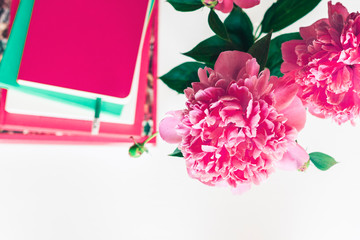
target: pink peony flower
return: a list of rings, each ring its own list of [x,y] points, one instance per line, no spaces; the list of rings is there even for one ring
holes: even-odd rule
[[[238,193],[249,189],[252,183],[258,184],[272,173],[277,165],[286,169],[296,169],[303,165],[309,158],[308,154],[295,142],[298,132],[304,127],[306,116],[305,109],[301,101],[296,95],[298,88],[296,84],[287,82],[287,78],[270,77],[268,68],[259,73],[259,66],[255,59],[250,54],[237,51],[228,51],[220,54],[213,70],[209,68],[199,69],[198,73],[200,81],[192,83],[192,88],[188,88],[184,91],[187,98],[186,109],[174,112],[160,122],[160,136],[166,141],[173,143],[176,135],[180,136],[179,147],[185,158],[188,175],[208,185],[231,185]]]
[[[216,7],[214,8],[225,13],[230,13],[233,8],[233,3],[234,3],[240,7],[243,8],[250,8],[255,6],[259,4],[260,2],[260,0],[202,0],[203,4],[209,7]]]
[[[316,116],[324,118],[333,118],[336,122],[340,124],[358,117],[360,112],[360,55],[359,51],[360,35],[360,13],[354,13],[349,14],[347,10],[342,4],[338,3],[334,5],[330,2],[328,4],[328,18],[319,20],[310,26],[306,27],[300,28],[300,33],[303,40],[294,40],[286,42],[282,45],[282,51],[284,62],[281,67],[281,71],[294,80],[300,87],[299,96],[308,107],[310,112]]]

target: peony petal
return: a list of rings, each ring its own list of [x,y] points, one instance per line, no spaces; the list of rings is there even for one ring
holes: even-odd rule
[[[340,3],[337,3],[334,5],[333,6],[330,0],[328,3],[328,9],[329,21],[332,27],[333,27],[340,32],[341,32],[342,29],[344,25],[344,21],[346,20],[349,15],[349,13],[345,7]]]
[[[297,63],[297,59],[298,57],[295,51],[295,48],[299,45],[305,45],[305,41],[303,40],[292,40],[290,41],[284,42],[281,47],[282,55],[284,62],[295,64]]]
[[[306,43],[311,45],[316,38],[317,34],[317,31],[316,26],[323,25],[328,25],[328,19],[324,19],[326,18],[318,20],[316,22],[311,25],[307,27],[301,27],[299,28],[299,32],[301,36]]]
[[[208,77],[206,69],[199,68],[198,70],[198,74],[200,82],[204,84],[207,84],[208,86]]]
[[[295,69],[298,69],[299,67],[298,65],[294,63],[284,62],[281,64],[280,71],[284,74],[289,73],[291,71]]]
[[[214,69],[217,72],[221,73],[224,77],[236,80],[239,71],[246,66],[247,65],[245,65],[248,60],[254,58],[249,54],[244,52],[234,51],[225,51],[220,54],[215,64]]]
[[[305,108],[302,103],[302,102],[299,97],[296,96],[290,105],[281,111],[280,113],[284,114],[284,115],[288,120],[287,119],[286,125],[296,128],[297,131],[301,131],[304,128],[306,120],[306,112]]]
[[[351,87],[352,87],[353,83],[352,84],[353,77],[353,73],[351,69],[349,67],[345,66],[343,68],[338,70],[335,77],[332,78],[332,82],[330,84],[329,83],[327,89],[336,94],[340,94],[346,92],[348,92]]]
[[[309,104],[307,107],[310,114],[312,114],[312,115],[320,118],[324,118],[322,119],[326,118],[325,114],[319,109],[320,108],[313,105],[314,104]]]
[[[255,90],[257,95],[260,96],[261,96],[264,94],[266,94],[270,91],[271,87],[270,85],[269,87],[270,73],[269,69],[266,68],[260,73],[258,78],[254,81],[254,90]]]
[[[193,99],[194,97],[194,90],[191,88],[189,87],[185,89],[184,92],[185,95],[187,99]]]
[[[217,100],[219,97],[224,95],[225,91],[224,89],[215,87],[209,87],[203,90],[199,90],[195,95],[195,99],[198,101],[207,102]]]
[[[250,8],[255,6],[259,4],[260,4],[260,0],[233,0],[235,4],[242,8]]]
[[[201,148],[202,151],[207,152],[214,152],[218,149],[216,147],[207,145],[202,145]]]
[[[311,43],[314,39],[315,41],[316,34],[315,25],[313,24],[307,27],[301,27],[299,28],[299,32],[303,40],[305,40],[306,43]]]
[[[325,92],[325,93],[327,97],[327,102],[330,104],[335,106],[341,104],[345,97],[346,93],[336,94],[332,92],[328,91]]]
[[[236,187],[235,188],[231,188],[232,193],[235,194],[240,195],[250,190],[251,188],[251,184],[249,183],[237,183]]]
[[[260,67],[260,66],[257,62],[255,58],[253,58],[249,60],[246,63],[246,72],[247,72],[249,76],[255,76],[257,77],[259,73]]]
[[[282,159],[276,163],[276,167],[283,170],[297,170],[303,166],[309,159],[309,155],[308,154],[299,144],[295,143],[289,145],[286,153],[284,154]]]
[[[281,111],[289,106],[292,102],[298,92],[298,87],[296,84],[292,84],[288,85],[284,84],[283,86],[279,85],[276,87],[274,87],[275,103],[275,108],[279,111]],[[278,80],[281,81],[281,79]]]
[[[252,95],[247,88],[243,86],[239,86],[235,83],[229,87],[228,94],[237,98],[242,108],[242,110],[245,110],[247,107],[249,102],[253,97]]]
[[[359,96],[360,92],[360,64],[359,66],[358,64],[353,66],[353,78],[354,90]]]
[[[220,11],[224,13],[228,13],[232,11],[233,7],[233,0],[219,0],[217,6],[216,4],[215,9]]]
[[[169,143],[180,143],[182,139],[183,138],[179,135],[178,135],[176,131],[176,127],[181,123],[182,111],[181,110],[177,111],[166,113],[171,116],[163,118],[159,124],[159,132],[162,139]]]

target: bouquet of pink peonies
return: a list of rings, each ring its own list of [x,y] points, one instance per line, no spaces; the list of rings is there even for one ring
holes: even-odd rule
[[[179,93],[184,93],[187,99],[184,109],[170,112],[160,123],[159,128],[160,135],[166,142],[179,144],[177,149],[170,155],[184,158],[189,176],[211,186],[221,186],[228,185],[238,193],[249,189],[253,183],[257,185],[277,169],[306,171],[311,161],[319,170],[326,170],[337,163],[333,158],[321,152],[307,153],[297,142],[297,135],[304,128],[306,120],[306,110],[316,117],[332,119],[339,124],[354,120],[360,113],[360,16],[358,12],[351,13],[340,3],[328,2],[328,17],[315,22],[310,26],[300,28],[298,32],[288,33],[272,37],[272,32],[277,32],[292,24],[314,9],[321,0],[278,0],[267,10],[260,24],[254,32],[252,23],[242,8],[250,8],[260,4],[260,0],[167,0],[178,11],[193,11],[203,7],[210,7],[208,23],[215,35],[201,42],[185,54],[196,61],[183,63],[160,78],[169,87]],[[218,17],[217,10],[228,14],[224,22]]]

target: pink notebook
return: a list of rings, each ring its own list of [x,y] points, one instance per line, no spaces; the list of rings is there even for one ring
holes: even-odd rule
[[[81,0],[50,0],[36,0],[34,6],[19,73],[18,79],[31,82],[104,95],[119,98],[127,97],[131,88],[136,61],[138,53],[149,0],[126,1],[112,0],[97,1]],[[17,8],[20,0],[13,0],[11,8]]]

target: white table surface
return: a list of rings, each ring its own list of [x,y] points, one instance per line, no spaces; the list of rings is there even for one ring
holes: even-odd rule
[[[268,180],[241,196],[233,195],[228,189],[208,187],[188,177],[183,159],[166,157],[176,146],[167,144],[160,140],[157,148],[151,148],[150,153],[138,159],[129,159],[126,146],[76,146],[42,145],[0,145],[0,240],[46,240],[50,239],[123,240],[220,240],[316,240],[320,239],[335,240],[341,239],[358,240],[360,235],[360,146],[359,142],[360,125],[354,127],[349,124],[340,127],[330,120],[317,119],[309,115],[306,127],[299,136],[299,142],[310,151],[322,151],[335,157],[340,163],[326,173],[311,167],[306,173],[278,171],[270,176]],[[190,59],[179,54],[189,50],[199,42],[212,34],[207,25],[207,9],[189,13],[176,12],[169,4],[162,0],[160,4],[159,65],[159,75],[164,74],[177,65]],[[183,108],[185,99],[183,95],[178,95],[159,81],[158,112],[159,120],[167,111]],[[285,29],[283,33],[294,31],[301,25],[308,25],[320,17],[326,17],[327,11],[325,0],[315,10],[293,27]],[[263,4],[247,11],[252,20],[258,23],[266,7],[271,6],[271,1],[263,0]],[[360,2],[352,0],[342,0],[351,12],[360,10]]]

